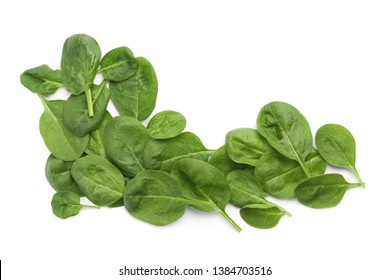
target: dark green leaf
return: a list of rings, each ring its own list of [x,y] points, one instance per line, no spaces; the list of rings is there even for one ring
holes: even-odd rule
[[[104,148],[107,156],[125,175],[133,177],[140,171],[145,169],[143,161],[144,151],[145,146],[151,138],[146,128],[135,118],[128,116],[120,116],[114,118],[110,121],[107,124],[104,132],[103,139]]]
[[[283,210],[275,206],[268,204],[251,204],[253,205],[248,205],[244,207],[240,210],[240,214],[243,220],[248,224],[256,228],[267,229],[275,227],[279,222],[282,216],[286,214]]]
[[[353,172],[363,187],[365,186],[360,177],[356,169],[356,146],[354,138],[352,134],[344,127],[340,125],[334,124],[328,124],[319,128],[316,134],[315,139],[317,148],[322,157],[330,164],[337,167],[347,168]]]
[[[37,67],[29,69],[23,72],[20,78],[21,83],[28,89],[33,92],[39,94],[51,95],[55,93],[59,89],[57,88],[63,87],[61,74],[61,70],[55,70],[51,69],[48,65],[42,65]]]
[[[326,174],[318,176],[309,178],[299,184],[295,190],[295,194],[298,200],[303,204],[310,207],[315,208],[326,208],[333,207],[340,203],[346,191],[350,188],[360,186],[360,183],[349,183],[345,180],[343,176],[339,174]]]
[[[186,124],[186,120],[183,115],[179,113],[174,111],[167,110],[158,113],[152,117],[147,126],[151,136],[155,139],[165,139],[172,138],[177,136],[184,131]]]
[[[280,153],[290,159],[297,160],[309,178],[310,174],[305,165],[305,160],[312,148],[313,140],[309,124],[303,115],[294,107],[289,104],[282,102],[271,102],[262,108],[259,113],[257,120],[257,126],[261,135],[266,138],[271,145]]]
[[[94,116],[90,117],[88,112],[87,99],[86,95],[71,95],[65,103],[64,110],[64,123],[68,130],[69,130],[74,134],[78,136],[82,136],[94,130],[98,129],[105,115],[107,105],[110,99],[110,94],[109,89],[105,86],[107,82],[103,81],[100,85],[93,85],[91,89],[92,99],[92,104],[94,111]]]
[[[72,192],[59,192],[54,194],[51,203],[52,210],[55,215],[60,218],[65,219],[69,217],[77,215],[83,207],[94,208],[99,208],[99,207],[91,205],[84,205],[80,204],[80,197],[76,194]]]
[[[225,145],[227,154],[232,160],[238,163],[252,165],[250,166],[255,166],[258,159],[266,152],[271,149],[271,147],[265,138],[261,136],[257,130],[249,128],[239,128],[231,131],[227,133],[226,138],[226,143]]]
[[[181,187],[175,178],[165,172],[156,170],[147,170],[139,172],[126,186],[124,193],[124,203],[128,212],[135,217],[143,221],[160,226],[169,224],[179,219],[184,214],[187,203],[181,192]]]
[[[144,120],[148,118],[154,109],[157,96],[158,84],[156,75],[152,66],[145,58],[139,57],[137,60],[139,64],[136,74],[126,80],[119,82],[110,82],[110,89],[112,93],[112,100],[116,108],[121,115],[131,116],[136,118],[139,120]]]
[[[225,208],[231,197],[231,191],[229,185],[226,180],[224,175],[219,170],[207,163],[200,160],[190,158],[186,158],[175,162],[172,168],[171,174],[177,179],[183,188],[183,196],[188,199],[188,204],[194,208],[201,211],[210,212],[216,211],[220,213],[236,230],[241,231],[241,228],[225,213]]]
[[[184,132],[176,137],[162,140],[152,139],[146,146],[144,152],[144,160],[146,168],[156,170],[160,169],[164,171],[170,172],[173,164],[178,160],[185,158],[194,158],[207,161],[210,156],[213,152],[206,149],[199,138],[195,134],[188,132]]]
[[[108,161],[102,157],[94,155],[88,155],[75,161],[71,169],[72,178],[74,178],[82,192],[95,204],[101,206],[106,206],[111,205],[123,197],[122,196],[125,182],[122,173],[113,165]]]
[[[307,176],[302,168],[297,161],[289,159],[279,153],[275,149],[267,153],[257,162],[254,174],[264,185],[265,191],[273,196],[280,198],[295,198],[294,190],[298,184],[307,178]],[[314,176],[324,174],[326,167],[326,163],[314,148],[306,158],[305,164],[310,173]]]
[[[80,196],[84,196],[84,194],[82,193],[71,175],[71,168],[74,162],[69,161],[65,161],[58,159],[54,156],[50,155],[47,160],[45,167],[45,174],[48,181],[53,188],[58,192],[63,191],[67,191],[75,193]]]
[[[138,61],[133,55],[132,51],[127,47],[120,47],[112,50],[107,53],[102,59],[100,63],[100,67],[99,71],[102,72],[105,80],[116,82],[119,82],[129,78],[135,74],[138,68]]]

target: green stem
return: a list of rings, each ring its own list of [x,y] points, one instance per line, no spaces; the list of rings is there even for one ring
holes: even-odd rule
[[[351,168],[354,174],[358,180],[360,184],[363,188],[364,190],[365,188],[365,184],[360,177],[355,167],[354,166]]]
[[[306,176],[308,178],[312,177],[312,176],[311,172],[307,169],[305,162],[300,159],[298,160],[300,161],[298,161]]]
[[[100,209],[100,207],[99,206],[91,205],[87,205],[79,204],[83,207],[90,208]]]
[[[93,105],[91,89],[90,88],[86,91],[85,95],[86,94],[88,110],[89,117],[93,117],[94,115]]]
[[[361,186],[364,188],[365,183],[363,183],[363,186],[362,183],[358,182],[360,183],[349,183],[348,185],[348,189],[350,189],[356,187],[360,187]]]
[[[219,210],[220,214],[235,228],[238,232],[241,232],[242,230],[227,214],[225,211],[221,210]]]

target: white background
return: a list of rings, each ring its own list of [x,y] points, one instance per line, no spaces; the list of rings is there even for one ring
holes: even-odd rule
[[[389,105],[388,98],[390,87],[390,7],[388,1],[160,1],[22,1],[14,0],[1,3],[0,31],[1,35],[0,52],[1,102],[0,255],[3,279],[175,279],[171,277],[119,277],[118,270],[124,266],[200,268],[211,269],[215,266],[271,266],[274,272],[268,279],[389,279],[389,202],[390,197],[389,172]],[[49,154],[39,134],[38,123],[43,109],[38,98],[19,83],[19,76],[25,70],[45,63],[54,68],[59,68],[62,45],[65,39],[76,33],[86,33],[98,40],[103,53],[119,46],[128,45],[136,56],[145,56],[154,65],[159,81],[159,94],[155,113],[164,109],[178,110],[186,116],[189,130],[195,132],[208,148],[219,148],[229,130],[241,127],[254,127],[258,112],[263,105],[275,100],[290,102],[306,116],[314,133],[324,123],[338,123],[348,127],[355,137],[357,145],[357,167],[363,180],[367,182],[366,190],[359,188],[348,191],[340,205],[335,208],[323,210],[308,209],[294,201],[278,201],[294,215],[290,218],[284,217],[276,228],[268,230],[253,229],[242,221],[236,208],[228,206],[227,211],[244,229],[239,234],[218,215],[188,210],[180,221],[165,227],[156,227],[136,220],[123,209],[82,210],[78,216],[62,221],[51,213],[50,202],[53,192],[44,175],[44,165]],[[342,172],[350,182],[356,179],[348,172]],[[241,276],[236,279],[254,279],[258,277]],[[197,279],[183,276],[176,279]],[[205,276],[198,279],[213,279]]]

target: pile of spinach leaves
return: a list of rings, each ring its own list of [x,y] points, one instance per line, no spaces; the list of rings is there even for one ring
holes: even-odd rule
[[[156,225],[167,225],[179,219],[188,207],[205,212],[217,212],[237,230],[242,230],[225,211],[226,205],[230,203],[239,208],[242,219],[251,226],[264,229],[274,227],[284,215],[291,216],[288,211],[266,199],[268,195],[284,199],[296,198],[304,205],[314,208],[333,207],[339,203],[347,190],[353,187],[365,186],[357,172],[355,162],[355,142],[351,133],[341,125],[327,124],[320,128],[315,136],[316,149],[313,145],[313,137],[307,120],[296,108],[284,102],[272,102],[261,108],[257,121],[257,129],[241,128],[227,132],[225,145],[216,150],[207,149],[195,134],[185,131],[186,118],[178,112],[167,110],[155,114],[145,126],[144,121],[150,117],[155,107],[158,87],[156,74],[150,62],[142,57],[135,57],[128,47],[120,47],[109,51],[102,58],[100,48],[96,40],[86,34],[77,34],[67,38],[63,46],[60,69],[53,70],[46,64],[24,71],[20,78],[22,84],[37,95],[43,104],[44,111],[40,119],[39,127],[43,140],[50,152],[45,168],[47,180],[56,192],[51,202],[53,214],[64,219],[78,214],[82,208],[123,207],[133,216],[143,221]],[[358,183],[349,183],[339,174],[325,174],[326,164],[349,169],[357,176]],[[69,94],[67,100],[56,100],[51,97],[60,88],[64,88]],[[120,116],[113,117],[106,108],[111,99]],[[85,197],[95,205],[84,205],[80,203],[80,197]],[[104,81],[95,85],[96,75],[102,75]]]

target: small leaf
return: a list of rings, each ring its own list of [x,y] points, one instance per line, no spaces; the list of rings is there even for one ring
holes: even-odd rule
[[[102,59],[100,63],[100,67],[99,71],[103,73],[104,79],[109,81],[118,82],[125,80],[129,78],[135,74],[138,68],[138,61],[133,55],[132,51],[127,47],[120,47],[112,50],[107,53]]]
[[[83,207],[94,208],[99,208],[99,207],[91,205],[84,205],[80,204],[80,197],[76,194],[72,192],[68,192],[64,191],[66,192],[58,192],[54,194],[51,203],[52,210],[55,215],[60,218],[65,219],[69,217],[77,215]]]
[[[151,136],[155,139],[165,139],[172,138],[177,136],[184,131],[186,124],[186,120],[183,115],[179,113],[174,111],[167,110],[158,113],[152,117],[147,126]]]
[[[42,65],[37,67],[29,69],[23,72],[20,78],[21,83],[28,89],[33,92],[38,94],[51,95],[55,93],[60,87],[63,87],[62,80],[62,75],[60,70],[55,70],[51,69],[48,65]]]
[[[286,214],[283,210],[273,205],[267,204],[251,204],[253,205],[248,205],[244,207],[240,210],[240,214],[244,221],[248,224],[256,228],[263,229],[267,229],[275,227],[279,222],[282,216]]]

